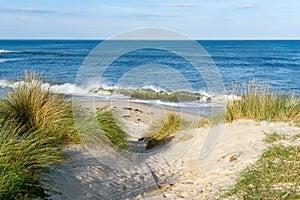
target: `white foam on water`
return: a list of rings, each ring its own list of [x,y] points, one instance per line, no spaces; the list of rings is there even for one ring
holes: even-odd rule
[[[23,51],[18,51],[10,50],[0,49],[0,53],[19,53]]]
[[[76,85],[69,83],[64,83],[66,84],[56,85],[52,85],[48,84],[47,87],[48,88],[53,92],[56,93],[60,93],[70,95],[74,94],[79,95],[88,95],[89,93],[89,91],[82,88],[76,86]]]
[[[10,84],[8,80],[0,80],[0,88],[7,88],[9,85]]]
[[[10,61],[20,60],[22,58],[11,58],[9,59],[0,59],[0,63],[4,63]]]
[[[152,85],[147,85],[141,88],[142,89],[149,89],[154,91],[155,92],[162,92],[160,91],[166,92],[170,92],[168,90],[158,86]]]
[[[73,84],[69,83],[62,84],[58,84],[52,85],[48,83],[44,83],[43,82],[42,87],[47,90],[48,89],[53,92],[56,93],[58,93],[70,95],[74,94],[75,95],[89,95],[89,91],[82,88],[78,87]],[[0,80],[0,88],[16,88],[20,85],[25,84],[32,84],[30,83],[26,83],[23,81],[18,81],[14,82],[6,80]],[[36,83],[36,80],[33,80],[33,83]]]

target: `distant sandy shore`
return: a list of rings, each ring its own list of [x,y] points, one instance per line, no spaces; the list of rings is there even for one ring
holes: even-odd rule
[[[185,127],[179,132],[190,135],[184,142],[176,144],[169,149],[171,155],[178,153],[181,155],[172,162],[168,161],[168,165],[160,165],[160,160],[156,163],[149,163],[149,171],[144,171],[139,169],[135,169],[131,171],[124,169],[113,170],[103,164],[93,157],[83,145],[73,145],[67,146],[64,150],[67,156],[63,164],[55,166],[55,168],[48,173],[42,174],[43,183],[47,189],[55,191],[51,193],[51,199],[155,199],[177,199],[181,198],[190,199],[217,199],[222,190],[234,183],[239,173],[247,166],[255,162],[267,145],[263,142],[264,132],[270,132],[276,130],[293,135],[299,133],[300,129],[289,124],[285,123],[277,123],[257,122],[246,120],[241,120],[228,124],[219,125],[221,130],[220,135],[210,153],[203,158],[199,157],[206,139],[207,135],[212,127],[206,127],[196,128],[193,124],[203,117],[194,114],[182,113],[183,121],[189,122],[190,128]],[[134,139],[140,138],[150,128],[152,124],[162,119],[166,112],[166,110],[150,106],[145,104],[122,102],[96,102],[95,104],[90,102],[82,102],[81,107],[90,111],[94,111],[106,105],[111,106],[117,118],[126,132]],[[184,152],[180,152],[185,144],[190,144]]]

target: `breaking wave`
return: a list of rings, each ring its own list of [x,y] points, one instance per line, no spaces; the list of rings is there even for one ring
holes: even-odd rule
[[[159,107],[168,109],[188,112],[193,113],[200,113],[204,116],[208,116],[211,110],[209,109],[221,107],[227,99],[235,99],[239,98],[238,96],[228,95],[216,95],[210,94],[205,91],[199,91],[195,92],[189,91],[166,91],[162,89],[151,85],[136,89],[132,88],[113,87],[104,85],[91,84],[89,87],[83,88],[71,83],[57,84],[43,83],[42,87],[56,93],[65,94],[68,100],[72,100],[69,97],[73,97],[75,101],[115,101],[121,101],[123,100],[132,102],[148,104]],[[18,81],[0,80],[0,95],[3,95],[3,90],[7,90],[9,88],[15,88],[22,84],[26,83],[23,81]],[[200,107],[202,111],[198,111]]]
[[[198,91],[194,92],[190,91],[167,91],[162,88],[157,87],[151,85],[140,88],[129,88],[115,87],[104,85],[99,85],[97,84],[91,85],[85,88],[79,87],[72,83],[56,84],[44,83],[43,87],[50,90],[55,93],[59,93],[68,95],[87,96],[111,98],[127,98],[141,100],[152,100],[159,104],[162,104],[162,102],[213,102],[217,98],[221,98],[216,95],[209,94],[205,91]],[[24,84],[24,81],[20,81],[0,80],[0,88],[16,88],[20,84]]]

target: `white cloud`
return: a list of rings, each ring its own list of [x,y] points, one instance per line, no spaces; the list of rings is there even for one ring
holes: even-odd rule
[[[169,5],[172,7],[195,7],[198,5],[192,4],[184,4],[178,3],[174,3]]]
[[[237,5],[237,8],[240,9],[250,9],[256,7],[252,4],[248,3],[245,4]]]
[[[30,7],[18,8],[5,8],[1,7],[3,8],[0,7],[0,12],[20,12],[35,13],[53,13],[58,12],[53,10],[38,9]]]
[[[45,14],[51,14],[68,15],[74,15],[74,13],[69,13],[57,10],[46,9],[42,9],[30,7],[14,8],[4,7],[0,7],[0,12],[15,13],[28,13]]]
[[[142,18],[172,18],[177,16],[177,15],[162,11],[160,12],[150,11],[149,13],[148,9],[134,7],[122,6],[101,6],[106,9],[113,10],[116,12],[118,12],[118,14],[113,16],[119,17],[123,17],[122,18],[126,17],[137,18],[137,19]]]

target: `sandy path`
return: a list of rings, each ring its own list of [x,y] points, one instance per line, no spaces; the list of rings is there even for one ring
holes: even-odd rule
[[[192,144],[182,155],[179,159],[166,165],[160,166],[160,161],[149,163],[149,168],[143,169],[135,168],[131,170],[124,169],[112,170],[106,167],[96,159],[81,145],[68,146],[65,150],[67,157],[65,162],[61,165],[56,166],[56,169],[47,174],[42,174],[45,186],[57,192],[51,194],[52,199],[147,199],[177,199],[181,198],[190,199],[216,199],[222,189],[227,187],[233,183],[237,177],[240,171],[250,164],[255,162],[267,145],[262,141],[265,136],[263,132],[270,132],[275,130],[291,134],[300,133],[300,129],[285,123],[270,123],[241,120],[230,124],[224,124],[222,128],[222,133],[215,147],[206,158],[200,158],[200,152],[203,146],[204,141],[209,128],[197,128],[181,131],[188,132],[191,136]],[[125,128],[133,133],[132,137],[140,137],[143,132],[149,127],[153,119],[157,119],[164,111],[141,104],[124,105],[119,103],[113,106],[117,111]],[[198,116],[187,115],[183,118],[190,120],[198,119]],[[170,148],[175,153],[181,148]],[[98,104],[95,108],[104,104]]]

